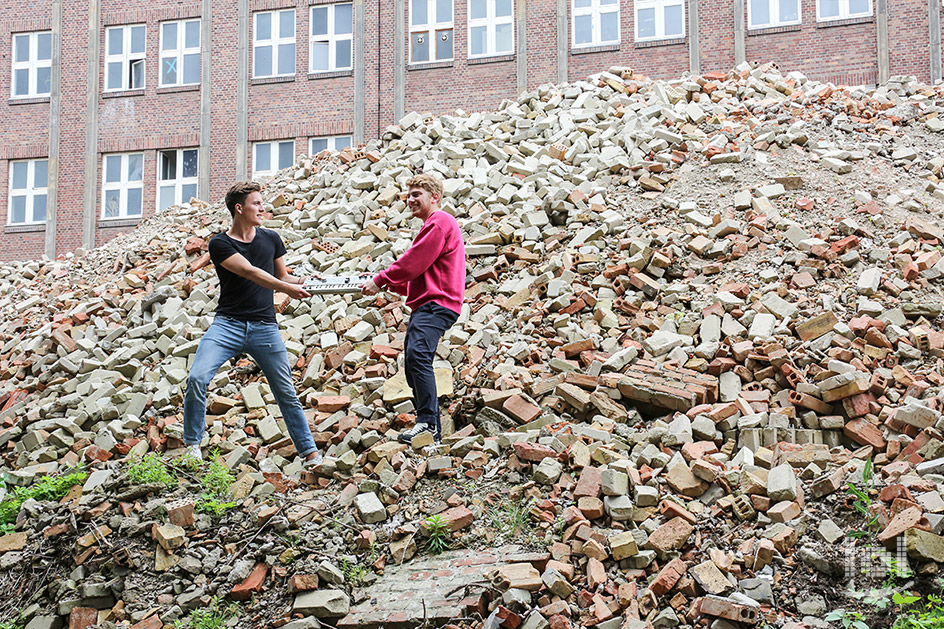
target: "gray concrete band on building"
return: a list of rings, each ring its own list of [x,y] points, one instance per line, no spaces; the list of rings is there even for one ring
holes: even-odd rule
[[[568,0],[557,0],[557,35],[558,53],[557,57],[558,63],[558,82],[563,83],[568,82],[568,59],[569,45],[568,22]]]
[[[940,0],[928,0],[929,10],[929,18],[930,80],[932,84],[942,79],[942,60],[941,37],[941,4]]]
[[[365,51],[365,9],[363,0],[354,0],[354,52],[353,61],[354,97],[353,143],[357,144],[364,141],[365,129],[365,62],[366,58]]]
[[[198,158],[198,184],[197,197],[202,200],[210,202],[210,150],[212,86],[211,77],[211,49],[212,19],[206,17],[201,20],[200,46],[201,58],[200,115],[200,132]],[[212,0],[202,0],[202,16],[212,16]]]
[[[249,0],[239,0],[237,14],[238,41],[237,50],[237,92],[236,115],[237,120],[236,139],[236,179],[241,180],[249,175],[248,159],[249,143],[248,145],[249,71],[250,19]]]
[[[527,90],[527,2],[524,0],[518,0],[515,6],[516,32],[517,30],[516,43],[516,93],[519,94]]]
[[[97,214],[97,193],[98,143],[100,48],[101,0],[89,0],[88,43],[88,75],[86,101],[86,139],[85,162],[85,180],[83,204],[83,229],[82,245],[87,249],[93,248],[94,244]]]
[[[47,257],[54,258],[56,250],[57,224],[57,199],[60,145],[61,67],[62,13],[61,0],[52,0],[52,19],[51,30],[52,48],[51,53],[49,141],[47,179],[47,201],[44,251]]]
[[[405,114],[406,105],[405,100],[405,32],[404,25],[406,17],[405,12],[405,0],[394,0],[394,105],[394,123],[398,122]]]
[[[877,80],[879,84],[887,82],[890,76],[889,65],[888,32],[888,23],[887,0],[876,0],[875,11],[876,9],[876,35],[878,76]]]
[[[698,7],[698,0],[688,0],[688,28],[689,60],[690,72],[694,74],[700,74],[700,68],[699,20]]]

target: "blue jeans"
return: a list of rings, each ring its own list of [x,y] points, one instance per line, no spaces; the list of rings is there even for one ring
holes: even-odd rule
[[[436,436],[441,437],[440,413],[433,364],[436,349],[443,333],[457,321],[458,313],[432,302],[427,302],[411,313],[404,343],[404,366],[407,383],[413,392],[417,423],[425,423],[432,427]]]
[[[184,406],[184,441],[187,446],[202,442],[205,426],[206,393],[208,385],[223,363],[241,353],[248,353],[261,368],[277,401],[290,436],[299,455],[304,457],[318,450],[293,385],[287,354],[277,323],[244,321],[218,316],[201,339],[188,377]]]

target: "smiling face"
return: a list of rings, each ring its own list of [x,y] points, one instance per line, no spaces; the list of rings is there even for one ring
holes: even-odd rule
[[[408,191],[407,200],[408,206],[413,217],[418,218],[425,221],[428,216],[439,208],[439,194],[432,194],[424,188],[416,186],[411,186]]]
[[[264,218],[263,202],[261,192],[255,191],[248,194],[245,199],[244,203],[236,205],[236,211],[238,215],[242,216],[243,221],[254,226],[261,226]]]

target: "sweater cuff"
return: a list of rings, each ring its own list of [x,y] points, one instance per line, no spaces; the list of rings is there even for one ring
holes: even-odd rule
[[[374,277],[372,281],[380,288],[384,287],[388,282],[388,280],[383,271]]]

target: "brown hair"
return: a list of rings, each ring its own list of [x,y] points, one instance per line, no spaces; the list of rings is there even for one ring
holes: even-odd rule
[[[428,191],[431,195],[436,194],[441,201],[443,194],[443,185],[441,179],[437,176],[430,173],[420,173],[410,178],[405,184],[409,187],[417,187]]]
[[[242,181],[232,185],[225,195],[225,203],[232,216],[235,216],[235,206],[238,204],[244,204],[247,196],[253,192],[261,191],[261,186],[258,182],[252,181]]]

